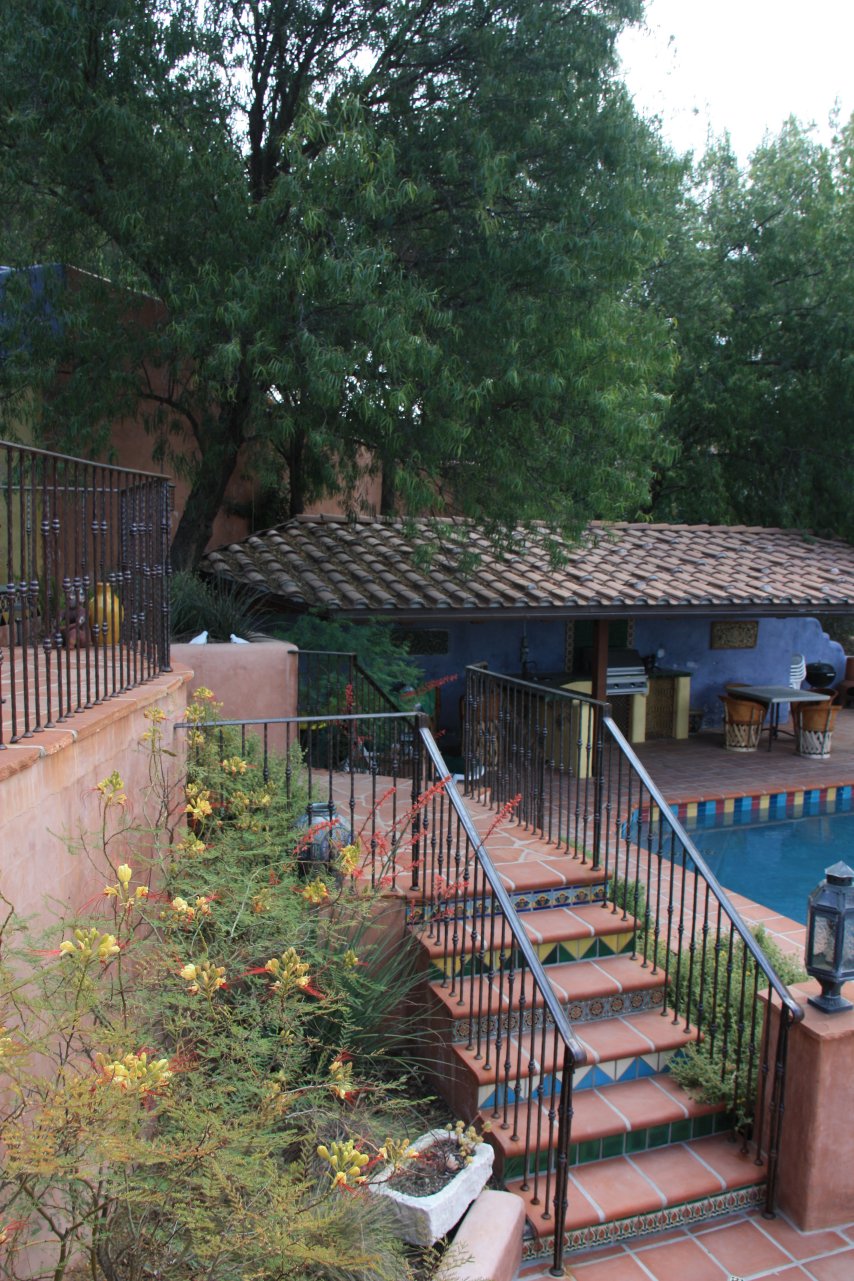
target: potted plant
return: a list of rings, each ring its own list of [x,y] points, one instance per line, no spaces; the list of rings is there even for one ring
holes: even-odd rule
[[[444,1236],[458,1223],[485,1185],[491,1173],[494,1156],[493,1149],[474,1128],[459,1121],[454,1125],[429,1131],[410,1145],[388,1143],[379,1151],[384,1163],[366,1184],[372,1193],[385,1197],[392,1205],[403,1239],[414,1245],[429,1246]]]

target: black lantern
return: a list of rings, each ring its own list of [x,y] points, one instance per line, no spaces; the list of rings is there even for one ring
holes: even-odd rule
[[[819,997],[809,997],[809,1003],[828,1013],[854,1008],[839,992],[844,982],[854,979],[854,871],[841,861],[826,871],[826,878],[811,894],[808,901],[808,920],[806,958],[806,971],[821,982],[822,992]]]
[[[310,801],[307,806],[306,814],[299,824],[301,828],[308,829],[308,838],[298,858],[299,868],[302,873],[311,875],[322,869],[334,871],[333,862],[338,852],[349,841],[349,828],[345,821],[338,813],[332,801]]]

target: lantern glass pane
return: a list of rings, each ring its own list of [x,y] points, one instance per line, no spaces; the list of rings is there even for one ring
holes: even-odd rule
[[[844,971],[849,971],[854,970],[854,914],[850,913],[846,915],[844,923],[841,964],[840,968]]]
[[[836,967],[836,919],[815,913],[813,920],[813,945],[811,963],[815,966],[833,971]]]

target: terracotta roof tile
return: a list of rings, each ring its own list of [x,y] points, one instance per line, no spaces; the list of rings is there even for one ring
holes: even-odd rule
[[[591,524],[577,545],[560,545],[563,562],[553,569],[537,532],[518,532],[509,551],[499,554],[480,529],[460,520],[349,519],[329,516],[304,516],[240,542],[209,552],[202,567],[268,591],[293,609],[317,608],[352,614],[390,613],[491,612],[495,610],[624,611],[774,608],[854,610],[854,548],[840,541],[818,539],[792,531],[742,526],[635,524]],[[463,551],[480,557],[476,569],[465,574],[460,566]]]

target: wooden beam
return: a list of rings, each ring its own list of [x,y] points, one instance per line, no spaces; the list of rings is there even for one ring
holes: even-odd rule
[[[609,624],[607,619],[598,618],[594,620],[593,631],[592,694],[594,699],[605,701],[607,697],[608,640]]]

